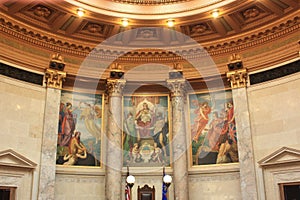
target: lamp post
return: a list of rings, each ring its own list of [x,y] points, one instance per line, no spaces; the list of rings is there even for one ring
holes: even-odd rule
[[[164,183],[166,184],[167,188],[171,185],[172,179],[173,178],[169,175],[165,175],[163,178]]]
[[[131,200],[131,190],[135,182],[135,177],[133,175],[129,175],[129,168],[127,165],[127,170],[126,185],[125,196],[125,200]]]
[[[135,177],[131,175],[129,175],[128,177],[127,175],[126,182],[127,184],[130,188],[130,190],[133,186],[135,182]]]
[[[170,175],[166,175],[165,172],[165,168],[163,168],[163,187],[162,200],[167,200],[168,198],[168,194],[167,196],[169,186],[170,186],[172,181],[172,177]]]

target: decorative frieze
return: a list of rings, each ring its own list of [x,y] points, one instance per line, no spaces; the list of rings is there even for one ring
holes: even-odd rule
[[[51,88],[62,89],[62,84],[65,80],[66,76],[66,72],[50,69],[46,69],[45,76],[45,78],[46,86]]]

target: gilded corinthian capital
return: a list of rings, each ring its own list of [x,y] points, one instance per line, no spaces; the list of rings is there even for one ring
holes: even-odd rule
[[[122,96],[123,90],[125,86],[126,80],[122,79],[107,79],[106,88],[106,92],[107,92],[109,96]]]
[[[66,76],[66,72],[56,70],[52,69],[46,69],[45,76],[45,78],[46,86],[50,88],[62,89],[62,85],[63,81],[65,81]]]
[[[240,69],[242,70],[231,71],[226,73],[226,75],[231,84],[231,88],[242,88],[247,86],[247,81],[248,77],[247,70],[245,69]]]
[[[184,79],[170,79],[168,80],[167,81],[167,86],[170,90],[171,92],[171,96],[174,97],[178,97],[180,96],[184,97],[186,93],[186,80]]]

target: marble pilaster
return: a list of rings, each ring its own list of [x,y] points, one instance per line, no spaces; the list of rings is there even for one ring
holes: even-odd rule
[[[106,136],[106,159],[105,163],[106,167],[105,192],[105,199],[110,200],[121,199],[122,195],[123,195],[122,190],[122,92],[125,85],[126,81],[122,79],[107,79],[108,104],[108,117],[107,124],[108,128]]]
[[[171,79],[167,80],[167,84],[171,92],[172,112],[172,127],[173,133],[172,138],[173,160],[173,179],[175,194],[175,199],[181,200],[185,199],[189,199],[188,181],[187,156],[187,149],[188,149],[186,141],[186,132],[184,112],[184,108],[186,89],[186,79]]]
[[[55,176],[56,164],[56,149],[57,143],[58,121],[59,106],[60,102],[61,90],[52,88],[47,88],[46,95],[45,107],[44,118],[44,123],[42,145],[41,159],[40,170],[39,184],[38,195],[38,199],[43,200],[54,199]]]
[[[244,200],[254,200],[258,199],[257,195],[257,191],[255,171],[255,165],[253,155],[252,137],[251,134],[248,106],[247,92],[245,87],[240,88],[232,90],[233,101],[234,103],[236,126],[238,141],[238,148],[240,168],[240,178],[242,198]]]

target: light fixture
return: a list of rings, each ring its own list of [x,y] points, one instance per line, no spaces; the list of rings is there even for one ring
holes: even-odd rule
[[[169,175],[165,175],[163,178],[163,182],[165,183],[167,187],[169,187],[172,181],[172,177]]]
[[[213,10],[211,14],[213,18],[217,18],[219,15],[219,10],[214,10],[214,12]]]
[[[133,175],[129,175],[128,177],[127,175],[126,181],[130,188],[132,188],[135,182],[135,177]]]
[[[175,20],[173,19],[168,19],[167,22],[167,26],[169,27],[173,27],[175,23]]]
[[[85,12],[84,9],[80,8],[78,8],[77,11],[77,15],[80,17],[84,16]]]
[[[121,20],[122,24],[123,27],[127,27],[129,24],[129,20],[126,18],[124,18]]]

